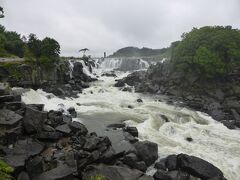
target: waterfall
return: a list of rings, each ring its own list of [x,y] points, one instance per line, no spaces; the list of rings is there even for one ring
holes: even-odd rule
[[[142,59],[126,58],[107,58],[102,61],[98,62],[100,63],[100,68],[107,70],[114,70],[127,71],[131,71],[147,69],[149,67],[149,63],[146,61]]]

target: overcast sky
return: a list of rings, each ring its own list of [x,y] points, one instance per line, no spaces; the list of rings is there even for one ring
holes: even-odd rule
[[[102,55],[104,51],[111,53],[120,48],[127,46],[131,46],[157,48],[168,47],[172,41],[179,40],[182,33],[190,31],[194,27],[199,27],[207,25],[231,25],[236,28],[240,28],[240,0],[0,0],[0,5],[5,9],[5,19],[0,19],[0,23],[4,25],[9,30],[13,30],[27,36],[30,33],[34,33],[40,38],[47,36],[54,38],[61,44],[61,55],[78,55],[77,50],[86,47],[90,49],[93,56]]]

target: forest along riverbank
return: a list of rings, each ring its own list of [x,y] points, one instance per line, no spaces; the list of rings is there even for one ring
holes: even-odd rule
[[[171,154],[176,154],[183,153],[199,157],[211,163],[223,171],[225,178],[236,180],[240,178],[238,173],[240,170],[240,151],[239,147],[240,141],[240,132],[237,130],[230,130],[222,124],[214,120],[209,116],[200,112],[190,110],[186,108],[167,104],[164,98],[131,92],[131,88],[127,87],[120,89],[113,86],[116,78],[103,76],[97,81],[92,83],[90,87],[83,90],[83,94],[79,94],[79,98],[70,98],[62,99],[39,90],[35,91],[31,90],[25,93],[22,97],[23,101],[27,104],[37,103],[45,104],[45,110],[57,110],[60,108],[67,108],[74,107],[78,115],[74,120],[81,122],[91,131],[97,132],[98,135],[108,135],[113,142],[118,142],[119,139],[106,129],[106,125],[120,123],[124,122],[128,125],[137,127],[140,140],[149,140],[158,144],[158,152],[161,159]],[[119,78],[123,77],[127,74],[120,74]],[[123,89],[130,91],[122,91]]]

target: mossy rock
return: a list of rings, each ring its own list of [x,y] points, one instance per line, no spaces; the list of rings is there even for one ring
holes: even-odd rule
[[[13,174],[14,169],[7,164],[7,163],[0,159],[0,180],[12,180],[13,178],[11,175],[12,172]]]

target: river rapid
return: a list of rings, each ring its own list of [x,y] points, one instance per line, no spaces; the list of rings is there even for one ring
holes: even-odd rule
[[[167,104],[166,97],[136,93],[132,88],[132,92],[122,91],[118,88],[113,86],[116,79],[126,76],[129,73],[117,72],[118,77],[113,77],[99,76],[98,81],[91,83],[90,87],[82,91],[78,98],[71,98],[61,99],[51,94],[49,94],[39,89],[38,91],[30,90],[22,95],[22,100],[27,104],[45,104],[45,110],[57,110],[60,108],[66,109],[70,107],[74,107],[78,113],[78,117],[73,120],[84,122],[90,131],[96,131],[100,136],[106,125],[119,122],[124,122],[129,125],[137,127],[140,140],[148,140],[157,143],[159,147],[159,157],[163,159],[166,155],[184,153],[199,157],[213,164],[223,171],[225,177],[230,180],[240,180],[240,130],[230,130],[220,123],[219,123],[206,114],[175,105],[171,105]],[[99,75],[104,71],[100,68],[94,72]],[[141,98],[143,102],[137,102],[137,98]],[[186,138],[193,138],[191,142],[187,141]],[[169,122],[166,122],[166,116]]]

